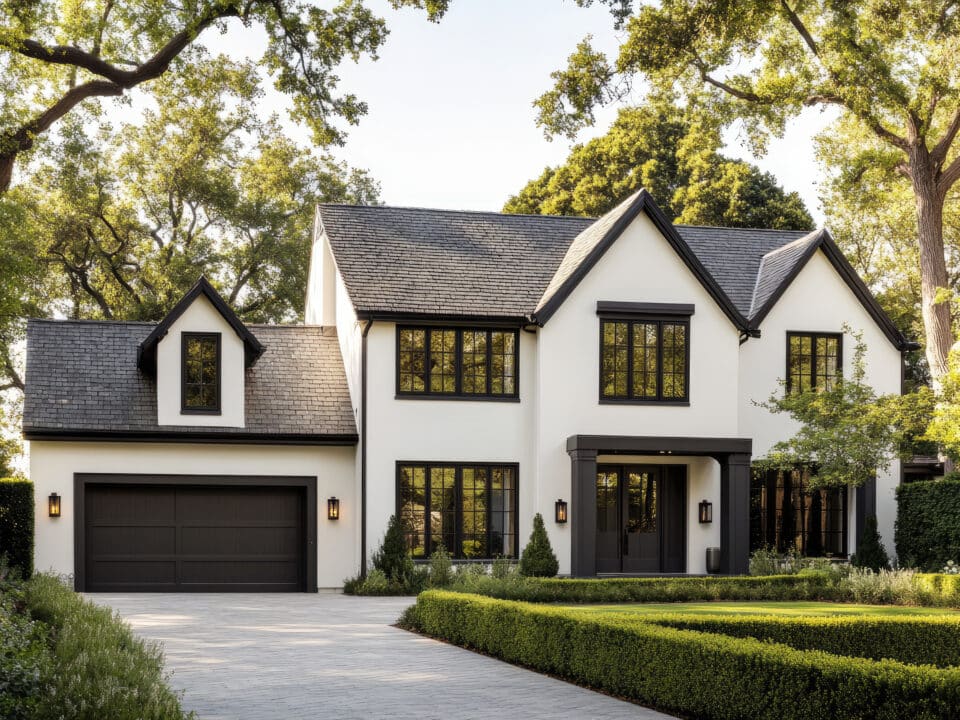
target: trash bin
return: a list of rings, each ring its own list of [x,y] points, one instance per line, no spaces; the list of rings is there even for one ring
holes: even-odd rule
[[[720,572],[721,562],[721,549],[718,547],[708,547],[706,550],[706,568],[708,573],[715,574]]]

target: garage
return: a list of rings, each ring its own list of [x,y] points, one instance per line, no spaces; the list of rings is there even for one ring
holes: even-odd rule
[[[75,482],[79,508],[76,545],[77,588],[91,592],[131,591],[154,592],[285,592],[314,590],[316,586],[316,478],[106,475],[76,475]]]

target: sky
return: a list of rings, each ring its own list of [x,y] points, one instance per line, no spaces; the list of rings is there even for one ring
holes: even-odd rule
[[[378,60],[345,64],[341,69],[342,86],[368,103],[369,114],[349,130],[347,144],[333,153],[353,166],[365,168],[381,183],[382,199],[386,204],[455,209],[499,210],[507,199],[548,166],[563,163],[572,143],[560,137],[549,142],[537,126],[532,101],[550,86],[550,73],[564,66],[567,57],[583,37],[592,34],[595,47],[614,53],[619,43],[609,14],[600,2],[583,9],[570,0],[455,0],[441,23],[428,23],[424,12],[411,9],[393,10],[386,0],[369,0],[369,5],[387,20],[390,34]],[[786,189],[799,192],[818,223],[822,223],[816,184],[821,175],[813,154],[812,138],[830,118],[810,109],[790,126],[784,138],[773,141],[765,158],[753,158],[734,133],[729,133],[726,154],[752,161],[773,174]],[[226,35],[210,35],[204,42],[213,49],[238,57],[258,57],[265,43],[260,31],[233,24]],[[602,134],[615,117],[617,106],[608,106],[597,112],[597,125],[580,133],[580,141]],[[264,111],[285,114],[286,99],[272,91],[264,101]],[[287,132],[305,143],[310,140],[306,130],[287,124]]]

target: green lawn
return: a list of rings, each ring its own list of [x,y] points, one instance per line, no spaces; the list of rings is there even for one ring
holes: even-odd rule
[[[587,605],[565,606],[571,609],[595,613],[634,613],[639,615],[673,613],[682,613],[696,615],[748,615],[752,614],[798,616],[835,616],[866,615],[891,617],[904,616],[956,616],[958,611],[940,608],[911,607],[884,605],[868,605],[805,601],[783,602],[747,602],[654,603]]]

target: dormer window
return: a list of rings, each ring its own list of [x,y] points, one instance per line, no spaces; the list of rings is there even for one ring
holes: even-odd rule
[[[182,414],[220,414],[221,410],[221,337],[219,333],[201,333],[183,332],[182,340]]]

